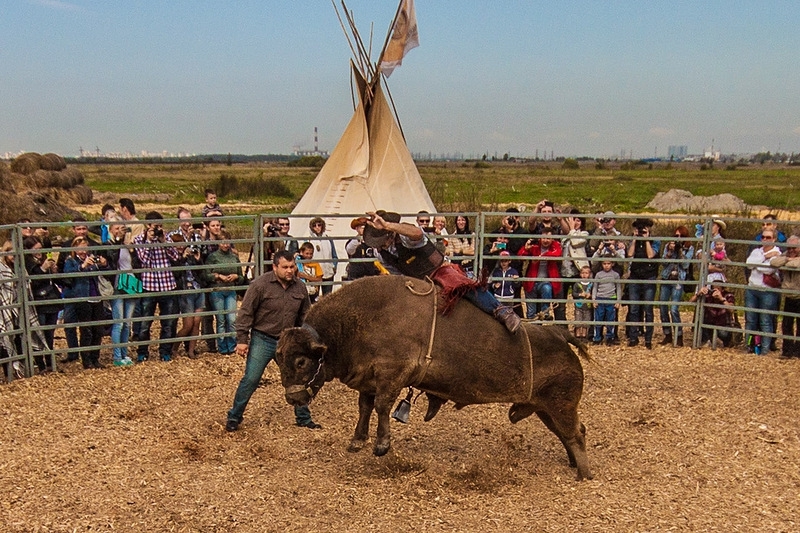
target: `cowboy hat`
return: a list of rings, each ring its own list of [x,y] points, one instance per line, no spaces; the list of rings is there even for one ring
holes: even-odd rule
[[[389,230],[381,229],[380,230],[369,224],[367,224],[364,230],[363,241],[368,245],[375,248],[381,248],[386,242],[387,237],[392,233]],[[398,223],[401,221],[401,216],[397,213],[380,210],[375,213],[381,217],[384,221]]]

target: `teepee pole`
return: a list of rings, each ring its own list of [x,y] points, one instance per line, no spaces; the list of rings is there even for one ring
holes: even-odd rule
[[[361,60],[366,64],[366,69],[361,71],[368,74],[368,79],[373,79],[374,74],[368,53],[364,46],[363,42],[351,13],[345,10],[345,16],[346,16],[355,40],[359,50]],[[342,5],[345,7],[344,0],[342,0]]]
[[[334,0],[330,0],[333,6],[343,32],[345,36],[352,53],[354,57],[359,64],[359,71],[364,72],[363,64],[362,61],[363,61],[359,53],[357,53],[355,48],[345,27]],[[343,7],[345,3],[342,1]]]
[[[383,82],[384,80],[384,86],[390,102],[392,106],[392,110],[395,116],[396,121],[402,137],[404,141],[406,141],[404,133],[397,110],[386,79],[384,75]]]

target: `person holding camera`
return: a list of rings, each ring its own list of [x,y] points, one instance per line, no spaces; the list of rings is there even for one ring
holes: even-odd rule
[[[79,342],[77,329],[74,324],[78,322],[74,314],[75,309],[73,306],[65,305],[62,318],[63,322],[66,341],[68,349],[75,349],[79,347]],[[73,225],[71,228],[73,235],[71,242],[78,238],[86,239],[89,247],[101,245],[89,236],[89,228],[86,219],[81,216],[73,218]],[[73,249],[68,246],[61,249],[57,259],[57,271],[63,274],[67,258],[72,257]],[[70,278],[59,278],[55,281],[60,287],[62,291],[62,298],[72,298],[72,288],[73,280]],[[80,358],[78,352],[69,352],[65,359],[61,360],[62,363],[77,361]]]
[[[616,222],[616,216],[614,212],[609,210],[595,218],[595,229],[590,233],[588,254],[598,257],[603,255],[602,248],[607,248],[610,242],[615,250],[621,250],[622,254],[620,257],[624,258],[626,247],[624,242],[617,240],[621,233],[615,226]],[[592,266],[594,274],[601,269],[601,261],[597,264]],[[622,270],[618,270],[619,274],[623,274]],[[601,250],[599,254],[597,250]]]
[[[192,217],[190,210],[180,206],[177,215],[180,220],[178,229],[170,233],[167,238],[176,245],[180,254],[179,260],[173,265],[183,269],[173,272],[178,290],[189,290],[194,292],[178,295],[178,306],[181,317],[181,329],[176,332],[176,337],[199,336],[201,320],[198,314],[203,312],[206,306],[206,293],[201,292],[201,272],[195,268],[203,264],[203,259],[201,251],[202,239],[200,232],[203,225],[199,223],[199,228],[189,221]],[[195,352],[197,339],[183,341],[185,354],[192,359],[198,356]],[[172,356],[177,356],[179,351],[180,343],[173,345]]]
[[[682,225],[675,228],[674,237],[679,240],[667,242],[661,257],[667,262],[662,263],[660,278],[662,282],[659,289],[660,315],[664,337],[660,344],[668,345],[673,343],[673,327],[675,331],[675,346],[683,347],[683,332],[679,310],[679,305],[683,298],[683,282],[687,279],[690,266],[690,261],[694,255],[694,247],[688,239],[689,229]]]
[[[30,280],[31,293],[36,304],[34,308],[41,326],[56,326],[58,315],[63,306],[60,301],[61,295],[59,290],[53,282],[52,277],[57,271],[56,264],[50,253],[46,255],[41,252],[43,245],[39,237],[34,235],[23,239],[23,246],[25,250],[31,250],[35,253],[26,254],[24,258],[26,271],[30,275],[43,277]],[[40,373],[50,372],[56,370],[50,363],[51,357],[36,356],[35,362]],[[47,345],[47,349],[52,350],[54,345],[54,329],[40,331]]]
[[[658,256],[660,249],[660,242],[651,238],[651,229],[654,224],[653,219],[634,219],[633,224],[633,238],[628,245],[626,257],[634,259],[630,266],[629,280],[634,281],[628,285],[629,303],[629,311],[626,321],[635,322],[643,322],[649,324],[644,327],[644,336],[646,349],[652,349],[652,345],[654,313],[654,304],[658,271],[658,263],[651,261]],[[642,329],[641,325],[635,324],[626,328],[629,347],[637,346]]]
[[[149,359],[149,342],[151,338],[150,330],[157,306],[159,311],[159,320],[161,328],[159,350],[161,361],[172,361],[172,350],[177,320],[175,316],[177,309],[177,299],[171,292],[178,287],[172,271],[172,265],[180,260],[180,253],[170,240],[168,243],[161,221],[163,217],[158,211],[151,211],[144,217],[147,224],[146,230],[134,239],[135,250],[144,271],[140,275],[143,289],[141,301],[141,326],[137,340],[142,341],[137,350],[137,362],[143,362]]]
[[[484,268],[488,271],[492,271],[499,266],[499,257],[502,251],[510,251],[508,234],[503,227],[495,231],[500,234],[484,246],[483,254],[484,258]],[[516,269],[514,266],[514,261],[512,260],[511,266]],[[520,259],[519,264],[523,263]]]
[[[99,361],[100,351],[100,346],[104,332],[104,325],[86,323],[101,321],[105,318],[98,282],[99,271],[107,268],[108,263],[105,257],[90,252],[88,239],[84,237],[77,237],[72,242],[72,251],[70,257],[65,260],[64,273],[69,274],[80,273],[84,275],[71,278],[72,283],[68,298],[77,298],[81,300],[65,304],[65,311],[69,306],[79,325],[79,342],[81,349],[80,358],[85,369],[96,368],[103,368]]]
[[[734,294],[717,282],[712,282],[699,287],[689,301],[693,303],[702,300],[707,304],[713,305],[703,305],[703,315],[701,325],[701,346],[713,340],[714,329],[706,326],[729,327],[736,326],[733,313],[735,302]],[[733,332],[724,330],[717,330],[717,336],[726,348],[733,345]]]
[[[530,257],[525,277],[529,279],[523,282],[527,309],[527,318],[533,318],[537,313],[541,313],[544,319],[549,320],[553,318],[549,313],[550,306],[555,295],[559,295],[561,290],[560,271],[560,266],[562,258],[562,248],[560,243],[552,238],[552,232],[550,228],[543,228],[541,236],[537,242],[533,239],[529,239],[523,247],[517,251],[517,255]],[[540,299],[544,301],[538,303],[530,302],[531,299]]]

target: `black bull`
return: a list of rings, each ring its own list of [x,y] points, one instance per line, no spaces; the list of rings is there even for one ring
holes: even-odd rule
[[[580,354],[588,359],[586,348],[564,329],[553,326],[538,326],[527,323],[513,336],[497,320],[465,301],[459,302],[451,314],[445,317],[435,312],[438,296],[430,283],[401,276],[379,276],[361,279],[322,299],[310,309],[303,327],[284,330],[279,340],[276,357],[288,403],[295,405],[308,404],[324,383],[335,378],[359,392],[359,419],[348,450],[359,451],[367,441],[371,414],[374,408],[378,417],[377,438],[374,447],[374,455],[384,455],[390,448],[390,410],[403,388],[412,386],[461,406],[497,402],[512,403],[508,418],[515,423],[535,413],[565,446],[571,467],[577,467],[577,479],[591,478],[585,444],[585,429],[578,416],[578,406],[582,393],[584,376],[580,360],[570,345],[577,347]]]

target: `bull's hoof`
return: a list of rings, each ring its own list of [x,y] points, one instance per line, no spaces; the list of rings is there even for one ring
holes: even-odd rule
[[[366,441],[363,440],[353,439],[347,448],[347,452],[354,453],[361,451],[365,445]]]
[[[532,404],[523,404],[515,403],[510,407],[508,415],[510,421],[514,424],[530,416],[536,410]]]
[[[427,422],[434,418],[440,409],[448,401],[445,399],[437,396],[430,393],[426,393],[428,401],[428,408],[424,417],[424,421]]]
[[[373,450],[373,454],[378,457],[379,457],[383,456],[387,454],[390,448],[390,443],[386,443],[388,444],[376,444]]]
[[[592,473],[587,471],[584,475],[579,470],[576,476],[576,481],[591,480],[593,479],[593,475]]]

